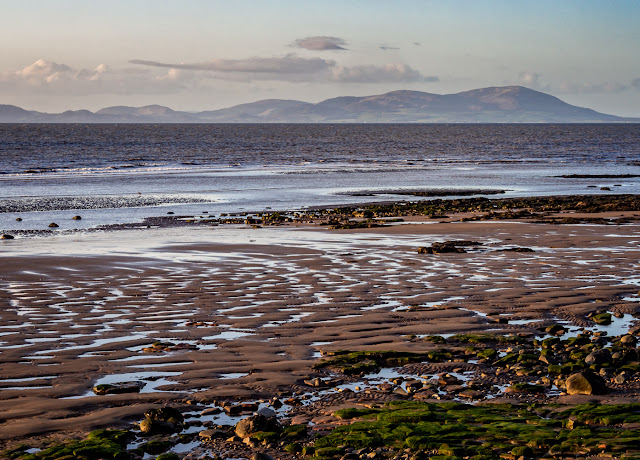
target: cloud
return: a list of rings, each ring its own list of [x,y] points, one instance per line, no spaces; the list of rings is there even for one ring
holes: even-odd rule
[[[347,44],[345,40],[339,37],[325,36],[314,36],[295,40],[291,46],[305,49],[313,51],[338,50],[348,50],[343,46]]]
[[[636,89],[639,90],[640,90],[640,78],[636,78],[631,81],[631,86]]]
[[[135,59],[129,61],[129,63],[155,67],[161,67],[174,69],[206,71],[231,72],[277,74],[304,74],[325,71],[330,67],[334,65],[333,61],[316,58],[304,58],[295,56],[290,54],[280,58],[260,58],[236,59],[218,59],[201,63],[185,64],[165,63],[154,61]]]
[[[518,76],[518,83],[533,89],[542,89],[541,78],[542,74],[535,72],[525,71],[527,72],[521,72]]]
[[[335,61],[316,58],[304,58],[293,55],[288,55],[278,58],[255,58],[232,60],[214,60],[201,63],[185,64],[176,64],[136,59],[128,61],[131,63],[146,66],[185,70],[217,72],[215,78],[245,81],[249,82],[253,79],[288,81],[291,82],[320,82],[325,81],[345,83],[371,83],[434,82],[439,81],[438,77],[422,75],[419,71],[405,64],[370,65],[346,66],[338,65]]]
[[[85,95],[92,94],[129,94],[136,93],[147,94],[162,93],[184,87],[192,79],[190,75],[180,75],[180,71],[171,69],[160,74],[152,74],[146,69],[137,69],[133,72],[128,69],[115,71],[105,64],[101,64],[91,69],[84,68],[76,69],[68,65],[54,62],[42,58],[18,70],[0,73],[0,89],[12,92],[25,91],[32,93]]]
[[[389,50],[398,50],[401,48],[386,45],[383,45],[379,46],[379,49],[386,51]]]
[[[344,83],[383,83],[436,82],[440,79],[434,76],[424,76],[418,71],[405,64],[388,64],[383,66],[371,65],[364,65],[348,67],[342,66],[335,66],[331,71],[331,80]]]

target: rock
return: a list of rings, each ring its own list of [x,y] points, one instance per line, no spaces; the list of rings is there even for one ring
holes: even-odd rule
[[[634,336],[629,334],[624,336],[620,338],[620,343],[626,346],[636,346],[637,342],[637,338]]]
[[[142,388],[146,385],[144,381],[134,381],[130,382],[124,382],[109,384],[102,384],[94,386],[93,390],[96,395],[118,394],[129,393],[136,393],[140,392]]]
[[[17,222],[21,222],[23,219],[19,217],[15,219]]]
[[[184,422],[184,418],[180,411],[174,408],[167,406],[157,409],[150,409],[145,412],[145,418],[150,420],[165,421],[175,424],[181,424]]]
[[[566,332],[566,328],[561,325],[557,324],[553,324],[555,325],[548,326],[545,330],[548,334],[553,335],[562,335]]]
[[[485,397],[485,393],[481,391],[469,389],[466,389],[457,394],[459,395],[457,396],[464,398],[472,400],[477,400],[486,398]]]
[[[209,429],[201,431],[198,434],[199,438],[205,440],[209,440],[218,437],[224,437],[228,435],[229,434],[227,431],[219,429]]]
[[[500,252],[514,252],[525,253],[529,253],[536,252],[532,249],[527,247],[511,247],[513,248],[508,248],[500,250]]]
[[[53,228],[57,228],[60,226],[57,224],[52,222],[52,223],[49,224],[48,227]]]
[[[594,315],[591,317],[592,321],[599,325],[607,325],[611,324],[612,320],[612,315],[607,312],[603,312],[605,313],[601,313]]]
[[[216,407],[210,407],[201,411],[200,414],[202,416],[218,414],[222,412],[222,411],[220,408]]]
[[[588,365],[600,365],[611,361],[611,352],[607,349],[599,349],[595,350],[585,357],[584,361]]]
[[[258,415],[262,415],[268,418],[275,417],[276,415],[275,409],[274,411],[273,409],[266,407],[262,407],[256,412]]]
[[[151,420],[146,418],[140,422],[140,428],[141,432],[147,435],[153,436],[159,434],[172,434],[177,431],[175,425],[171,423],[164,421]]]
[[[456,242],[449,241],[445,242],[437,242],[432,244],[431,247],[421,247],[418,249],[418,253],[423,254],[431,254],[454,253],[466,253],[466,250],[461,247],[460,248],[461,244],[456,245]]]
[[[258,414],[244,419],[238,422],[235,427],[235,432],[239,437],[244,438],[251,436],[251,434],[262,431],[273,432],[282,432],[282,427],[275,418],[269,418]]]
[[[252,460],[275,460],[274,457],[262,452],[255,452],[251,457]]]
[[[623,371],[614,378],[614,382],[617,384],[622,384],[627,382],[630,380],[630,376],[628,372],[627,371]]]
[[[82,218],[81,216],[77,215],[73,217],[72,216],[72,220],[81,220]]]
[[[606,394],[607,390],[606,384],[603,378],[590,372],[585,371],[576,373],[568,377],[565,383],[566,392],[571,395],[577,394],[594,395]]]
[[[14,236],[9,234],[2,234],[1,236],[0,234],[0,239],[5,239],[9,240],[10,239],[14,239]]]

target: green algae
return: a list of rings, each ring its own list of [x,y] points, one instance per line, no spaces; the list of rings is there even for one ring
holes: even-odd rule
[[[585,453],[609,455],[624,452],[627,456],[640,455],[640,431],[623,428],[623,423],[636,423],[640,418],[640,404],[608,405],[585,404],[573,407],[505,404],[486,404],[474,406],[460,403],[432,403],[412,401],[395,401],[388,403],[375,413],[363,409],[347,412],[343,410],[344,419],[352,419],[352,424],[338,426],[327,435],[316,439],[314,445],[318,452],[317,457],[326,459],[341,456],[345,448],[359,449],[385,447],[399,452],[405,450],[438,452],[437,457],[484,458],[496,458],[507,455],[540,458],[549,452],[553,456]],[[578,425],[567,421],[578,420]]]

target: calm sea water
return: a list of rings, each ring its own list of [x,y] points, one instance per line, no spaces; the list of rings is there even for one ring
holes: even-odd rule
[[[505,189],[508,196],[584,193],[603,193],[599,187],[607,186],[617,193],[640,193],[639,178],[613,179],[570,179],[555,177],[564,174],[640,174],[640,125],[208,125],[0,125],[0,230],[38,229],[55,220],[62,228],[83,228],[110,223],[138,221],[145,217],[169,213],[188,214],[286,209],[410,198],[390,193],[364,197],[355,195],[370,191],[446,189]],[[80,222],[69,220],[75,213],[84,216]]]

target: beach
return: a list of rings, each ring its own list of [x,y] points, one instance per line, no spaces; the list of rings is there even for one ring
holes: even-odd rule
[[[446,221],[415,216],[385,227],[343,230],[302,223],[259,228],[249,225],[175,227],[83,233],[2,241],[6,263],[0,268],[2,313],[2,377],[0,381],[0,435],[4,444],[23,439],[64,438],[98,428],[131,426],[147,408],[171,404],[202,409],[226,402],[253,401],[304,394],[309,388],[304,382],[320,375],[312,368],[321,358],[339,350],[387,351],[422,353],[435,349],[428,336],[474,333],[532,337],[551,324],[563,324],[575,334],[580,328],[614,336],[635,333],[639,296],[640,227],[636,221],[622,225],[532,223],[525,219],[469,222],[454,214]],[[558,389],[532,398],[537,401],[564,403],[579,401],[628,402],[640,395],[640,387],[634,378],[602,396],[570,396]],[[503,392],[513,378],[492,376],[494,388],[477,398],[482,401],[529,399],[533,396]],[[478,242],[459,253],[419,254],[418,248],[445,241]],[[139,393],[95,395],[94,385],[142,381]],[[327,415],[323,402],[285,415],[309,421]],[[587,315],[597,312],[612,312],[614,320],[610,326],[596,326]],[[443,362],[413,370],[417,375],[436,374],[452,367]],[[332,405],[360,399],[358,392],[348,394],[332,389]],[[635,212],[610,212],[589,217],[634,218]],[[477,379],[483,379],[471,363],[456,363]],[[503,251],[527,247],[531,252]]]

